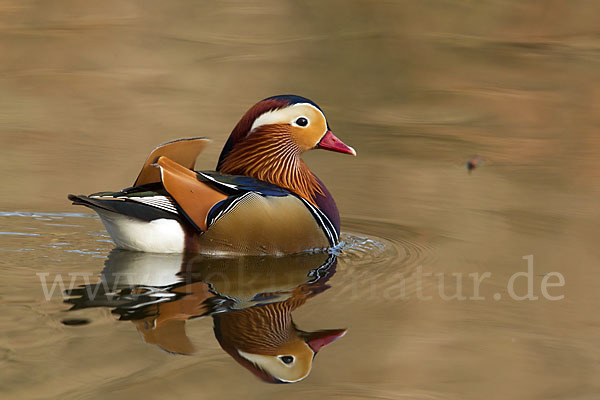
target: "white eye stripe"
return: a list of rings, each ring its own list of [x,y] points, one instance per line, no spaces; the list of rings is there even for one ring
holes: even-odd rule
[[[325,118],[321,110],[309,103],[298,103],[287,107],[266,112],[260,115],[253,123],[248,135],[257,128],[261,126],[266,125],[286,123],[290,123],[290,121],[294,121],[298,118],[305,115],[297,115],[297,107],[307,106],[315,110]]]

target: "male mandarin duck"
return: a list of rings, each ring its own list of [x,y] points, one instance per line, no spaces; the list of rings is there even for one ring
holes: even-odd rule
[[[279,95],[262,100],[249,109],[234,128],[222,151],[215,171],[194,171],[193,166],[198,155],[209,141],[203,138],[182,139],[166,143],[158,147],[151,153],[133,186],[118,192],[105,192],[84,196],[68,195],[73,204],[85,205],[97,212],[118,248],[148,252],[171,253],[238,254],[256,255],[263,254],[279,255],[290,254],[312,249],[331,247],[339,243],[340,219],[335,201],[321,180],[312,173],[301,158],[303,152],[313,149],[323,149],[354,155],[356,151],[334,136],[320,107],[308,99],[293,95]]]

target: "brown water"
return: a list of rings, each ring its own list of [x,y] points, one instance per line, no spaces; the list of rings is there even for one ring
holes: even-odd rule
[[[600,3],[589,1],[407,1],[403,2],[317,1],[134,2],[130,1],[74,2],[4,1],[0,3],[0,234],[0,391],[2,399],[173,398],[249,398],[562,399],[600,398],[600,341],[598,244],[600,145]],[[323,260],[291,261],[251,270],[246,287],[222,283],[202,261],[185,280],[180,273],[181,260],[168,261],[149,255],[133,260],[114,252],[100,221],[86,210],[70,206],[65,194],[119,189],[131,184],[147,154],[156,144],[179,137],[208,136],[215,140],[198,165],[212,169],[229,132],[246,109],[260,99],[279,93],[296,93],[313,99],[324,109],[335,134],[358,151],[356,158],[322,152],[307,154],[305,159],[333,193],[341,211],[345,245],[335,267],[313,276]],[[291,385],[267,385],[222,349],[212,328],[216,320],[242,314],[255,304],[287,304],[298,330],[347,329],[346,335],[320,351],[306,380]],[[151,271],[96,303],[88,301],[85,290],[109,281],[115,268]],[[60,286],[46,294],[57,276],[75,287],[65,304]],[[464,163],[476,153],[484,162],[469,174]],[[157,267],[165,266],[166,281],[152,281]],[[246,272],[252,261],[234,269]],[[230,282],[246,282],[237,275]]]

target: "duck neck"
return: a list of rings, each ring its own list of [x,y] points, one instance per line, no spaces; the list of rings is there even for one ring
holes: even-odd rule
[[[244,175],[265,181],[289,190],[315,205],[317,194],[324,195],[318,181],[300,157],[302,152],[300,148],[294,141],[289,132],[279,129],[272,125],[267,125],[256,131],[242,141],[233,146],[232,150],[224,158],[220,164],[219,171],[224,173],[236,175]]]
[[[272,353],[289,341],[290,337],[294,336],[295,326],[292,320],[290,311],[285,303],[273,303],[215,315],[215,320],[221,335],[237,349],[252,353]]]

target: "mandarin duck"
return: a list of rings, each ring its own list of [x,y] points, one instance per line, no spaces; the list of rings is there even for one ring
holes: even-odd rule
[[[204,138],[181,139],[160,145],[150,154],[132,187],[116,192],[103,192],[85,196],[68,195],[73,204],[88,206],[97,212],[114,242],[118,248],[144,252],[266,255],[280,255],[335,246],[339,242],[340,220],[336,202],[321,180],[313,174],[301,158],[303,152],[313,149],[322,149],[354,155],[356,151],[334,136],[320,107],[309,99],[293,95],[279,95],[262,100],[248,110],[232,131],[219,157],[216,171],[194,171],[193,167],[198,155],[209,141]]]
[[[67,293],[71,298],[65,301],[73,305],[71,311],[93,307],[114,307],[112,313],[120,316],[120,320],[131,320],[147,344],[153,344],[170,353],[192,354],[197,351],[185,331],[186,320],[212,316],[215,336],[221,346],[234,360],[264,381],[270,383],[282,383],[297,382],[307,377],[311,371],[314,358],[321,349],[344,335],[346,329],[334,329],[306,332],[297,328],[292,319],[292,312],[312,297],[328,289],[327,282],[335,272],[337,260],[334,254],[312,253],[283,257],[253,257],[231,258],[131,252],[114,249],[109,255],[99,283],[72,290]]]

